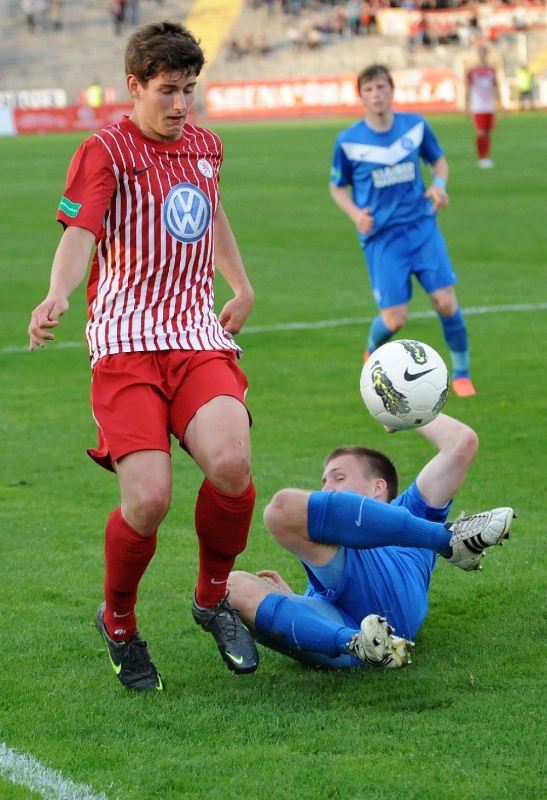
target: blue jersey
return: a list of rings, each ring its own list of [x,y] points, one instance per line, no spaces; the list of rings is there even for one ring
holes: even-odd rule
[[[410,113],[395,113],[393,125],[389,131],[379,132],[373,130],[362,120],[345,130],[337,137],[333,156],[330,179],[333,185],[340,187],[351,186],[354,202],[361,209],[369,207],[374,218],[373,232],[365,236],[360,234],[362,241],[368,240],[380,231],[392,226],[417,221],[432,214],[432,203],[424,195],[426,188],[421,175],[420,159],[427,163],[435,162],[442,156],[443,152],[430,126],[422,116]]]
[[[303,564],[308,574],[309,581],[305,596],[318,597],[334,605],[348,626],[358,628],[361,620],[372,612],[386,617],[399,636],[412,639],[425,618],[428,607],[428,593],[431,577],[436,561],[436,553],[427,549],[389,546],[369,549],[346,549],[346,563],[335,591],[325,589],[307,565]],[[393,501],[393,505],[405,506],[414,516],[436,522],[445,522],[452,502],[441,509],[427,505],[414,482],[409,488]]]

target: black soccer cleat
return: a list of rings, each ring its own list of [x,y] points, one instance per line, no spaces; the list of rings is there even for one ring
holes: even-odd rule
[[[196,623],[213,635],[220,653],[229,668],[237,674],[245,674],[253,672],[257,669],[259,662],[259,655],[254,641],[248,630],[241,621],[239,613],[230,605],[228,597],[221,599],[214,608],[204,608],[198,605],[194,594],[192,604],[192,614]]]
[[[162,679],[149,655],[146,642],[142,640],[138,632],[126,643],[118,643],[111,639],[104,624],[103,618],[106,604],[104,603],[97,609],[95,621],[97,629],[105,641],[107,646],[109,658],[115,673],[122,684],[131,690],[146,691],[163,691],[164,687]]]

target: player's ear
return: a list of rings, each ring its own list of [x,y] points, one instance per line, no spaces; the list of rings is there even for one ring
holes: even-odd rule
[[[387,499],[387,482],[382,478],[376,478],[373,489],[373,499],[382,500]]]
[[[134,74],[130,74],[126,76],[126,82],[129,93],[133,99],[140,99],[140,85],[138,80]]]

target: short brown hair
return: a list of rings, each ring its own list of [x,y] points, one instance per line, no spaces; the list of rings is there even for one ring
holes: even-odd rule
[[[353,445],[348,445],[335,448],[326,458],[324,464],[325,468],[334,459],[346,455],[352,455],[359,463],[362,471],[365,478],[378,477],[386,481],[388,496],[387,501],[390,502],[397,497],[399,488],[399,478],[395,466],[389,457],[380,451],[361,446]]]
[[[384,78],[388,81],[392,88],[394,88],[394,83],[390,72],[387,67],[381,64],[373,64],[360,72],[357,79],[357,86],[359,94],[363,84],[379,77]]]
[[[143,25],[132,33],[127,42],[125,53],[125,65],[126,75],[135,75],[141,85],[146,86],[151,79],[163,74],[178,73],[198,76],[205,62],[204,54],[197,39],[180,23],[168,21]]]

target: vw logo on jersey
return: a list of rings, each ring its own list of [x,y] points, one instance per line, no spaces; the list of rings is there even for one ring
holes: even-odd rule
[[[408,151],[412,151],[414,149],[415,145],[413,141],[410,137],[405,136],[401,138],[400,142],[403,149]]]
[[[163,209],[163,219],[167,229],[172,236],[185,244],[194,243],[202,239],[209,227],[211,219],[211,204],[209,199],[199,187],[188,183],[180,183],[171,189],[166,199]]]

